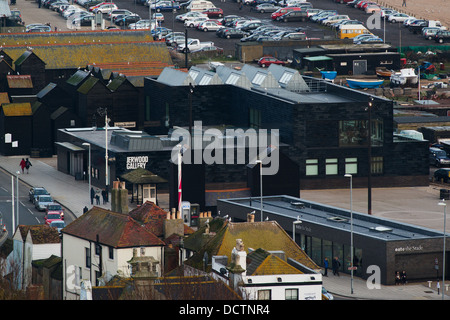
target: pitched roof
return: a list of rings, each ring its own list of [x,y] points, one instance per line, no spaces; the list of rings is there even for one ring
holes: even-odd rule
[[[91,241],[95,241],[98,234],[100,243],[116,248],[120,248],[142,246],[162,246],[166,244],[154,234],[144,227],[129,215],[115,212],[94,206],[93,208],[85,213],[62,230],[62,233],[85,239]]]
[[[252,222],[231,223],[221,218],[215,218],[210,223],[210,231],[214,236],[206,240],[203,235],[205,227],[201,228],[191,236],[184,240],[184,247],[197,252],[185,263],[202,270],[203,258],[206,251],[209,258],[216,255],[228,257],[228,261],[231,261],[231,252],[236,243],[236,239],[242,239],[246,248],[262,248],[267,251],[284,251],[286,258],[290,258],[298,262],[311,269],[318,269],[318,267],[308,255],[296,244],[276,221]]]
[[[31,75],[7,75],[7,80],[9,88],[33,88],[32,79],[31,80]]]
[[[7,92],[0,92],[0,105],[2,105],[4,103],[10,103],[10,100]]]
[[[18,225],[18,229],[23,240],[25,240],[29,232],[30,232],[33,244],[41,244],[60,243],[61,241],[58,231],[54,228],[47,225]]]
[[[1,107],[2,107],[5,116],[31,116],[32,114],[31,104],[28,102],[24,103],[3,103]]]
[[[138,184],[160,183],[164,183],[168,181],[167,180],[143,168],[137,168],[122,175],[121,174],[121,178],[131,183]]]
[[[260,248],[252,252],[247,255],[247,259],[249,262],[247,265],[247,275],[263,275],[286,274],[302,274],[302,272],[289,264],[277,256],[270,253]]]

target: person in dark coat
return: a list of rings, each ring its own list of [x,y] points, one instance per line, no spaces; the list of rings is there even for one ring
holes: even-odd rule
[[[32,165],[28,158],[26,158],[25,162],[25,166],[27,171],[27,175],[29,173],[29,169]]]
[[[91,187],[90,194],[91,201],[91,205],[93,205],[95,196],[95,191],[93,187]]]
[[[333,274],[339,276],[339,271],[340,263],[337,257],[335,257],[332,262],[332,266]]]

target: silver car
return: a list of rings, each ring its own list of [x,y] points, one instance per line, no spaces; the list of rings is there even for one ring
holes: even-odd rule
[[[53,200],[51,196],[49,195],[41,195],[37,197],[35,201],[35,207],[40,211],[45,211],[46,207],[51,203],[53,203]]]

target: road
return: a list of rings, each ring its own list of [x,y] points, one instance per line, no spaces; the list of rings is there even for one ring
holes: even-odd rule
[[[17,180],[15,176],[12,183],[10,174],[0,169],[0,218],[1,228],[5,226],[11,238],[13,234],[12,221],[12,184],[14,184],[14,206],[16,211],[15,221],[15,225],[31,225],[44,224],[44,220],[45,212],[39,212],[29,200],[28,191],[29,193],[30,186],[20,181],[20,175],[19,178],[18,192],[19,196],[17,199]],[[72,219],[70,215],[66,215],[66,223],[69,223]],[[17,216],[17,206],[20,209]]]

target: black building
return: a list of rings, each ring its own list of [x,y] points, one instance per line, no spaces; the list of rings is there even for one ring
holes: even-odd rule
[[[351,224],[353,224],[354,254],[353,264],[356,268],[353,275],[366,279],[373,275],[378,276],[382,284],[391,285],[395,283],[395,271],[406,271],[408,280],[418,280],[442,278],[443,233],[421,227],[363,214],[328,206],[298,198],[286,196],[263,197],[263,219],[276,220],[295,240],[318,265],[323,266],[324,259],[328,258],[330,266],[332,257],[338,257],[341,264],[340,272],[351,273],[348,269],[351,264]],[[246,221],[248,213],[255,211],[255,219],[259,221],[261,200],[257,198],[222,199],[218,200],[218,209],[222,215],[228,215],[235,221]],[[448,275],[450,269],[447,260],[445,274]],[[294,224],[298,219],[302,223]],[[439,257],[436,265],[436,257]]]

